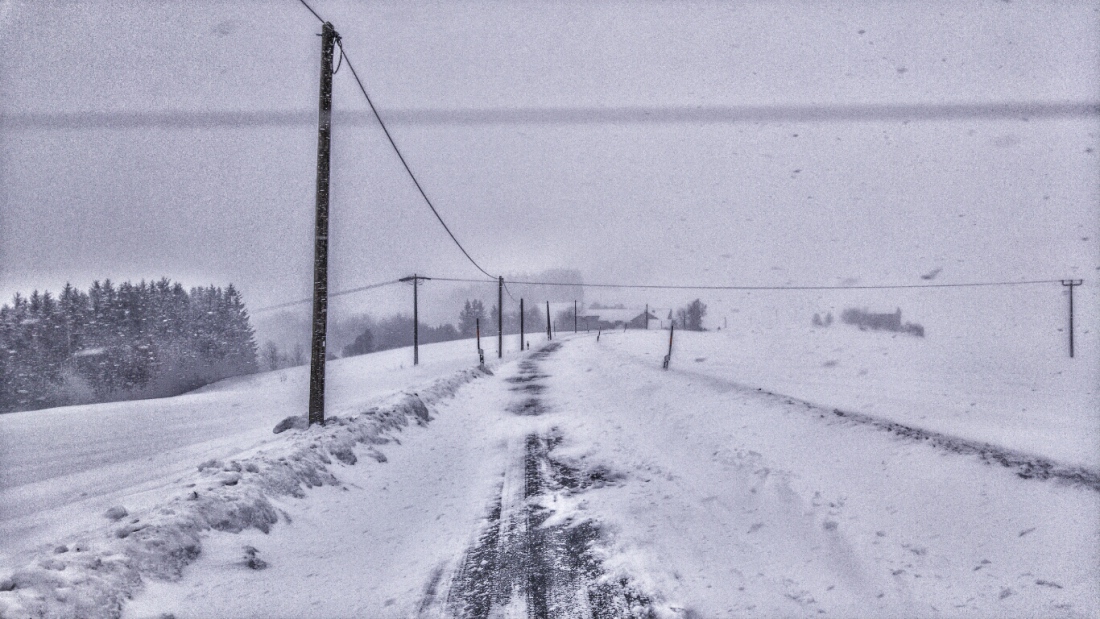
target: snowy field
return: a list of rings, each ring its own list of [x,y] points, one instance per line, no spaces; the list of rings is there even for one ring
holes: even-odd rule
[[[152,400],[76,406],[0,416],[0,558],[6,566],[19,560],[21,553],[66,534],[99,524],[100,514],[122,497],[156,504],[184,472],[193,471],[196,464],[211,458],[226,458],[270,440],[272,428],[286,416],[304,411],[308,400],[308,367],[298,367],[224,381],[178,397]],[[477,358],[473,341],[464,340],[420,347],[422,363],[413,369],[410,349],[394,350],[328,363],[327,408],[329,415],[345,416],[393,393],[474,365]],[[488,356],[495,359],[495,341],[482,340]],[[505,342],[518,349],[517,336]]]
[[[959,348],[946,355],[934,341],[886,332],[860,332],[845,326],[817,330],[808,326],[795,338],[775,338],[767,333],[702,334],[682,332],[676,334],[676,369],[686,374],[731,381],[747,387],[761,388],[823,406],[861,413],[923,429],[1018,450],[1072,465],[1082,465],[1100,471],[1100,384],[1097,359],[1090,355],[1071,360],[1062,353],[994,358],[986,350]],[[649,363],[659,362],[665,353],[660,344],[610,336],[607,341],[610,348]]]
[[[4,461],[0,615],[163,617],[914,617],[1090,617],[1100,612],[1100,507],[1095,360],[1055,357],[1045,348],[1005,340],[1012,354],[968,353],[967,338],[911,338],[841,326],[806,327],[676,334],[671,370],[659,369],[669,334],[659,331],[569,335],[540,351],[543,335],[532,338],[532,351],[491,364],[494,376],[475,371],[470,341],[421,347],[422,366],[409,368],[407,349],[338,361],[330,365],[330,426],[272,435],[273,424],[305,406],[305,367],[225,382],[176,398],[0,416]],[[997,450],[1054,466],[1046,469],[998,461]],[[65,459],[41,460],[52,439],[71,445]],[[987,445],[993,457],[953,449],[954,442]],[[1035,475],[1035,471],[1083,471],[1084,478]],[[898,433],[888,423],[929,435]]]

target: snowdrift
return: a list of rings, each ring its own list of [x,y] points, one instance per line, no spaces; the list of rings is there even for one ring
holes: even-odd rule
[[[460,385],[484,374],[481,370],[470,368],[433,381],[421,389],[392,395],[382,404],[348,416],[329,418],[324,426],[286,432],[261,447],[229,460],[209,460],[199,465],[168,502],[131,513],[123,505],[110,509],[104,517],[110,523],[42,549],[32,562],[0,579],[0,616],[12,618],[31,617],[76,617],[92,619],[121,616],[123,603],[141,589],[146,579],[177,580],[184,568],[201,554],[203,533],[210,531],[240,532],[252,528],[266,533],[284,517],[270,499],[282,496],[304,497],[306,488],[341,485],[333,471],[334,461],[354,466],[362,455],[383,463],[386,457],[374,447],[390,442],[388,435],[412,423],[427,424],[432,404],[453,395]]]

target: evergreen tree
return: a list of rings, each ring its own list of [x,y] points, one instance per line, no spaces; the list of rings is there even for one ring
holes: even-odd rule
[[[459,317],[458,331],[462,336],[471,337],[475,335],[476,331],[476,326],[479,320],[484,324],[485,312],[482,302],[479,300],[467,300],[462,311],[460,312]]]
[[[348,345],[343,348],[342,353],[344,357],[356,356],[372,352],[374,347],[373,334],[368,327],[359,335],[355,339],[353,343]]]
[[[269,371],[279,370],[281,366],[280,363],[281,359],[278,347],[273,341],[269,340],[265,342],[262,353],[262,358]]]
[[[213,286],[185,291],[182,286],[163,279],[157,282],[124,283],[117,287],[109,280],[96,281],[86,294],[67,284],[57,298],[48,292],[34,292],[28,299],[17,294],[10,305],[0,306],[0,412],[38,408],[75,402],[172,395],[221,378],[255,371],[257,351],[251,324],[241,296],[231,284],[224,290]]]
[[[702,321],[706,314],[706,305],[702,303],[698,298],[688,305],[676,311],[677,322],[680,327],[686,330],[703,331]]]
[[[257,361],[257,349],[254,330],[251,326],[249,316],[242,300],[234,286],[230,284],[226,289],[224,297],[224,312],[226,316],[223,329],[227,349],[228,369],[232,376],[253,373],[258,370]]]

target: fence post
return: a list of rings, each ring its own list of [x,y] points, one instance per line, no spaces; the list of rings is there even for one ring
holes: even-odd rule
[[[477,346],[477,350],[480,364],[484,366],[484,353],[480,345],[480,318],[475,319],[476,328]]]
[[[413,318],[414,326],[413,332],[414,338],[413,345],[414,351],[414,366],[418,365],[418,283],[419,279],[414,272],[413,281],[413,294],[414,308]]]
[[[667,370],[669,367],[671,358],[673,341],[674,329],[674,322],[670,326],[669,350],[668,353],[664,358],[663,369]]]

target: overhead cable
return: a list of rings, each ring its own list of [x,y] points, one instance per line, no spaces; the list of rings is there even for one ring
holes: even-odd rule
[[[1040,280],[927,284],[849,285],[806,285],[802,286],[794,285],[751,286],[743,285],[682,285],[636,284],[586,283],[570,283],[509,280],[508,283],[514,285],[527,285],[600,288],[690,290],[774,291],[843,290],[896,289],[923,288],[948,288],[1010,286],[1060,283],[1059,279]],[[456,278],[446,278],[434,277],[434,281],[443,281],[477,283],[494,283],[485,280]]]
[[[389,280],[391,281],[382,282],[354,288],[328,293],[329,298],[347,295],[373,289],[395,284],[400,282],[400,280]],[[309,298],[292,301],[270,306],[266,306],[252,311],[253,314],[279,309],[312,302],[312,297]]]
[[[346,62],[360,90],[367,102],[372,113],[401,163],[425,202],[452,240],[471,264],[481,272],[493,280],[497,279],[477,263],[459,241],[441,216],[412,171],[370,97],[350,58],[346,53],[341,39],[337,37],[337,44],[340,48],[341,62]],[[327,23],[305,0],[299,0],[320,22]]]
[[[372,101],[352,62],[345,52],[342,43],[338,40],[342,57],[347,64],[370,108],[397,156],[425,202],[452,240],[473,266],[490,278],[497,279],[478,264],[461,244],[440,215],[412,171],[382,119]]]
[[[299,0],[300,3],[313,14],[313,16],[317,18],[318,21],[325,23],[325,20],[304,0]]]

